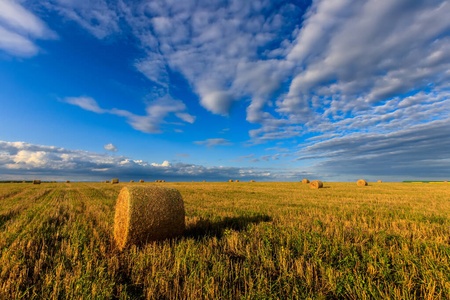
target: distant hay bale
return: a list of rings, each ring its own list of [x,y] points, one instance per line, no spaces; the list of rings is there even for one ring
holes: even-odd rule
[[[231,180],[230,178],[229,182],[233,182],[232,178]]]
[[[119,183],[119,179],[115,178],[117,179],[111,179],[111,184],[118,184]]]
[[[303,184],[307,184],[311,182],[307,179],[303,179],[302,182]]]
[[[203,182],[206,182],[204,179]]]
[[[235,182],[239,182],[239,180],[235,180]]]
[[[161,182],[165,182],[165,180],[161,180]]]
[[[255,180],[250,180],[250,182],[255,182]]]
[[[361,179],[357,181],[357,185],[360,186],[367,186],[368,185],[367,181],[366,181],[362,179]]]
[[[66,183],[70,183],[70,181],[68,180],[66,180]]]
[[[378,180],[377,183],[382,183],[382,181],[380,180]]]
[[[140,181],[139,179],[139,183],[144,183],[144,180],[141,179]]]
[[[142,244],[151,241],[175,237],[181,234],[185,228],[185,212],[183,199],[178,190],[174,189],[156,186],[129,186],[123,188],[118,197],[115,210],[114,231],[114,237],[117,245],[120,250],[132,244]]]
[[[109,180],[105,180],[105,183],[110,183],[110,181]]]
[[[160,181],[159,180],[155,180],[156,183]]]
[[[41,184],[41,180],[33,180],[32,183],[35,184]]]
[[[130,183],[134,183],[134,180],[130,180]]]
[[[26,181],[22,181],[22,183],[26,183]]]
[[[317,180],[310,182],[310,187],[316,189],[323,188],[323,182],[319,181],[320,180]]]

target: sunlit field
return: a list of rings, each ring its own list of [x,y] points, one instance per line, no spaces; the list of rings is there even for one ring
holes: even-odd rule
[[[0,184],[0,299],[33,298],[166,299],[450,299],[450,183],[370,183],[365,188],[352,183],[324,183],[324,188],[315,190],[300,182],[276,183],[223,182],[219,183],[165,183],[43,183],[37,186],[29,183]],[[120,189],[128,185],[161,185],[178,189],[184,198],[187,229],[179,238],[130,247],[121,252],[116,249],[113,236],[114,207]]]

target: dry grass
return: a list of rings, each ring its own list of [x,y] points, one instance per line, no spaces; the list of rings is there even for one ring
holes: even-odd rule
[[[140,187],[124,187],[119,194],[115,210],[114,235],[118,248],[122,249],[127,246],[134,244],[142,244],[150,241],[171,238],[179,235],[185,230],[185,211],[182,197],[178,190],[167,188],[150,186],[146,187],[138,186]]]
[[[368,185],[367,181],[366,181],[362,179],[361,179],[357,181],[357,185],[360,186],[367,186]]]
[[[315,181],[310,182],[310,187],[314,189],[318,189],[323,188],[323,182],[322,182],[318,180],[313,180]]]

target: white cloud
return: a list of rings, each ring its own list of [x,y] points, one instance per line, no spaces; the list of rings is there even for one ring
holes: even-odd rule
[[[78,106],[83,109],[86,110],[97,113],[103,113],[108,112],[105,110],[100,108],[98,104],[93,98],[85,96],[80,96],[82,97],[65,97],[64,101],[70,104]]]
[[[108,151],[115,152],[119,151],[118,150],[116,146],[111,143],[104,145],[104,149]]]
[[[26,179],[32,179],[38,177],[44,180],[65,180],[70,179],[85,180],[104,180],[105,178],[136,179],[154,180],[163,178],[167,180],[178,181],[203,180],[218,181],[224,181],[230,178],[239,178],[243,180],[257,179],[262,180],[273,180],[295,176],[294,174],[277,174],[267,170],[226,167],[207,167],[193,164],[177,163],[171,163],[166,160],[160,164],[137,160],[122,156],[113,156],[80,150],[72,150],[51,146],[36,145],[23,142],[12,142],[0,141],[0,179],[4,180],[13,178]]]
[[[25,57],[29,57],[34,56],[39,53],[39,48],[34,41],[36,39],[52,39],[57,38],[56,33],[49,29],[45,23],[30,11],[17,2],[9,0],[0,0],[0,49],[14,56]]]

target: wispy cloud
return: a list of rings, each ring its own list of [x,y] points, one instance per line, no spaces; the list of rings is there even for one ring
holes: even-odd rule
[[[201,145],[205,145],[208,147],[220,146],[224,146],[233,145],[229,140],[221,138],[216,138],[214,139],[208,139],[204,141],[194,141],[195,144]]]
[[[161,133],[160,125],[165,123],[164,119],[173,113],[178,119],[188,123],[192,123],[195,121],[195,117],[185,112],[187,108],[182,101],[174,99],[167,94],[148,103],[146,109],[146,115],[137,115],[126,110],[114,108],[110,109],[104,109],[100,107],[95,99],[86,96],[76,97],[68,97],[64,99],[64,102],[77,106],[85,110],[101,114],[106,113],[124,117],[126,118],[128,123],[135,129],[147,133]]]
[[[29,10],[23,7],[22,5],[15,1],[9,0],[2,0],[0,3],[0,49],[13,56],[26,57],[30,57],[39,53],[39,48],[35,43],[35,39],[53,39],[57,38],[57,34],[53,31],[49,29],[47,25],[39,18]]]

